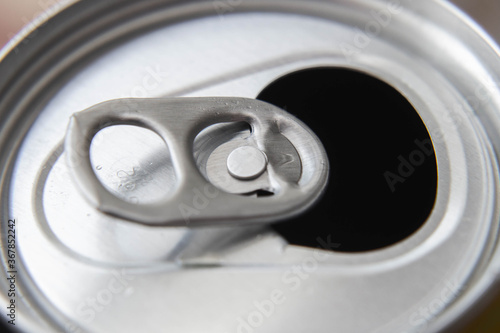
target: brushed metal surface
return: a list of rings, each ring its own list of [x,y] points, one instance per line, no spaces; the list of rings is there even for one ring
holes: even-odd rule
[[[307,126],[287,112],[267,103],[253,99],[233,98],[172,98],[168,99],[123,99],[106,102],[74,114],[71,118],[65,140],[66,168],[75,181],[75,185],[91,205],[102,212],[140,223],[155,226],[200,226],[258,224],[273,222],[299,214],[313,205],[321,196],[328,182],[329,165],[325,150],[317,137]],[[176,183],[167,185],[172,190],[164,195],[164,199],[156,203],[144,203],[139,196],[136,202],[126,202],[106,189],[97,177],[90,158],[90,152],[94,136],[102,129],[119,124],[134,125],[150,129],[159,135],[167,145],[176,177]],[[293,149],[299,153],[297,158],[301,161],[300,178],[290,182],[290,176],[281,173],[283,164],[287,164],[287,160],[276,163],[274,158],[268,166],[269,187],[261,189],[273,194],[265,197],[242,196],[218,189],[204,177],[194,158],[195,140],[203,130],[210,126],[230,122],[247,122],[252,132],[246,143],[253,142],[257,150],[261,154],[262,164],[255,177],[264,171],[267,161],[263,151],[271,156],[283,153],[283,141],[289,142],[286,138],[287,134],[293,132]],[[157,182],[157,188],[161,188],[161,183],[150,174],[137,175],[136,183]],[[227,166],[218,166],[226,172]],[[156,159],[153,164],[162,163]],[[117,161],[106,162],[111,165]],[[111,153],[116,147],[110,147]]]
[[[260,150],[251,146],[243,146],[238,148],[237,148],[230,153],[227,158],[227,170],[235,178],[243,180],[251,180],[260,176],[265,170],[267,166],[267,156]]]
[[[401,8],[384,1],[245,1],[222,16],[216,14],[211,1],[162,3],[154,1],[96,3],[93,10],[76,7],[60,15],[59,26],[77,31],[69,40],[47,36],[53,47],[28,43],[25,54],[38,54],[37,58],[4,56],[3,63],[0,144],[14,148],[0,152],[2,219],[13,216],[20,222],[19,234],[25,302],[19,308],[24,327],[49,327],[54,331],[155,331],[159,327],[173,331],[236,332],[253,316],[263,320],[257,328],[262,332],[298,331],[321,332],[333,328],[342,332],[404,332],[445,330],[461,320],[491,292],[500,270],[500,253],[496,247],[498,217],[499,89],[498,51],[445,2],[401,1]],[[62,142],[71,113],[110,99],[128,97],[209,96],[234,96],[254,98],[265,85],[291,71],[318,66],[342,66],[369,73],[393,85],[414,105],[427,126],[435,144],[439,178],[436,206],[425,225],[416,234],[393,246],[369,253],[347,254],[328,252],[328,239],[319,239],[320,251],[289,245],[266,229],[162,229],[124,223],[99,213],[78,196],[65,169]],[[361,48],[356,45],[360,28],[376,20],[371,13],[392,8],[390,24]],[[265,317],[258,306],[274,302],[273,314]],[[134,37],[111,46],[109,42],[134,31]],[[346,57],[344,45],[356,47]],[[16,64],[25,66],[22,73],[14,70]],[[79,71],[70,70],[76,62],[82,66]],[[102,45],[108,45],[106,52],[99,52]],[[2,304],[6,301],[2,284]],[[316,309],[329,309],[328,315]]]

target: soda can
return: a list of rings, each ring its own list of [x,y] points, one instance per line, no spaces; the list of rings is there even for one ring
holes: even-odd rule
[[[16,36],[0,54],[0,177],[3,272],[0,301],[6,328],[21,332],[431,332],[455,332],[475,318],[497,295],[500,261],[497,237],[499,224],[500,82],[500,51],[491,38],[451,4],[441,1],[383,0],[372,1],[286,0],[147,0],[66,1]]]

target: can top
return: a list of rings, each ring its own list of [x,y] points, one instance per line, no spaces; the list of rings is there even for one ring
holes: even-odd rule
[[[330,2],[320,1],[117,1],[78,1],[37,29],[37,36],[28,36],[18,45],[11,44],[0,65],[0,147],[1,166],[2,234],[7,235],[8,220],[15,220],[20,324],[24,330],[58,330],[95,332],[153,330],[221,332],[229,331],[319,331],[331,326],[342,332],[440,330],[468,317],[464,313],[492,288],[498,269],[498,250],[495,242],[498,225],[498,157],[500,150],[499,52],[489,39],[451,5],[438,1],[371,1]],[[415,107],[428,129],[435,148],[439,176],[435,207],[424,226],[408,238],[388,248],[362,253],[337,253],[330,237],[318,238],[318,249],[294,246],[264,226],[203,228],[155,227],[125,223],[118,217],[98,212],[81,196],[73,184],[65,159],[64,140],[71,115],[99,103],[119,98],[228,97],[255,98],[268,83],[291,72],[323,66],[347,68],[375,76],[398,90]],[[171,156],[161,140],[136,128],[117,127],[95,139],[91,151],[95,176],[129,203],[151,194],[154,202],[165,189],[149,178],[153,171],[165,185],[178,178],[173,169],[167,166]],[[246,172],[233,168],[233,156],[228,160],[235,182],[248,182],[240,178],[256,177],[273,157],[257,154]],[[250,131],[239,123],[224,132],[231,140],[244,140]],[[214,162],[199,149],[193,159],[207,161],[206,177],[215,183],[218,175],[210,166]],[[209,201],[203,191],[190,206],[194,215]],[[286,177],[297,180],[299,167],[294,163]],[[2,283],[1,303],[6,306],[8,285]],[[1,246],[5,263],[9,259],[5,237]]]

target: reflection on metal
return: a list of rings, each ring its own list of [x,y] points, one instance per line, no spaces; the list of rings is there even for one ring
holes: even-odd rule
[[[250,146],[242,146],[232,151],[227,158],[227,169],[232,176],[238,179],[245,180],[251,180],[256,178],[262,174],[265,170],[267,165],[267,157],[262,151],[257,148]]]
[[[215,333],[257,330],[262,333],[295,332],[454,332],[497,286],[500,263],[498,243],[498,157],[500,153],[499,51],[466,18],[442,1],[339,1],[305,0],[241,1],[223,16],[214,9],[213,1],[81,1],[60,14],[52,23],[43,26],[15,51],[3,50],[0,66],[0,183],[2,235],[7,235],[6,220],[17,220],[18,288],[21,296],[15,300],[20,330],[30,332],[123,332],[154,331]],[[124,97],[235,96],[254,98],[269,83],[291,72],[318,66],[346,67],[369,73],[395,87],[412,103],[428,128],[435,147],[439,175],[435,209],[420,230],[402,242],[380,250],[354,254],[336,253],[328,237],[318,239],[318,250],[290,245],[262,225],[196,228],[151,226],[138,223],[126,223],[120,218],[94,209],[104,201],[88,203],[73,183],[63,144],[69,118],[77,110],[84,110],[100,102]],[[248,129],[240,123],[215,125],[238,127],[224,139],[196,138],[189,153],[199,182],[212,182],[211,168],[203,146],[244,139]],[[298,176],[295,153],[283,156],[270,155],[260,146],[269,158],[267,173],[282,162],[281,183],[313,181],[308,159],[300,158],[302,171]],[[333,102],[329,110],[312,110],[322,122],[330,112],[341,112]],[[8,307],[6,280],[0,284],[0,307]],[[207,202],[199,195],[191,211],[195,219]],[[242,200],[277,200],[279,192],[267,197],[247,198],[218,190]],[[179,163],[175,146],[167,139],[174,167]],[[272,315],[266,316],[259,310],[270,301],[274,306]],[[283,133],[291,144],[300,141],[293,132]],[[177,173],[179,188],[191,180]],[[94,178],[100,171],[85,156]],[[3,241],[2,256],[7,263],[7,249]],[[278,187],[272,182],[257,187]],[[368,40],[362,33],[367,26]],[[333,222],[325,215],[324,223]]]
[[[128,99],[111,101],[94,106],[73,116],[68,129],[65,147],[68,165],[78,187],[91,204],[101,211],[145,224],[174,226],[191,225],[238,225],[254,222],[260,223],[274,221],[293,216],[310,207],[321,195],[328,179],[328,160],[322,145],[314,134],[300,121],[284,111],[267,103],[249,99],[237,98],[174,98],[170,99]],[[124,201],[106,189],[96,176],[89,156],[93,136],[102,129],[115,124],[131,124],[147,128],[157,133],[168,146],[177,179],[177,184],[168,186],[173,189],[166,198],[154,203],[134,203]],[[257,186],[253,191],[264,190],[275,195],[264,198],[236,195],[215,189],[199,169],[194,160],[193,146],[198,133],[210,126],[230,121],[246,122],[251,128],[251,135],[247,137],[244,146],[234,140],[229,142],[234,151],[228,156],[220,149],[211,154],[225,157],[228,165],[220,165],[215,157],[206,175],[218,178],[221,174],[213,168],[230,173],[238,179],[255,179],[267,168],[266,177],[267,187]],[[298,167],[294,173],[300,172],[300,179],[290,179],[289,173],[282,173],[289,161],[285,160],[275,163],[277,159],[270,159],[268,165],[265,153],[269,156],[298,152],[298,156],[291,158],[300,161],[301,171]],[[194,215],[191,205],[196,206],[197,197],[206,196],[207,203]],[[233,185],[229,191],[235,193],[250,192]],[[253,154],[247,164],[242,167],[240,159],[245,158],[247,154]],[[292,131],[295,137],[292,144],[285,137]],[[148,182],[155,182],[149,175]],[[251,141],[255,147],[247,146]]]

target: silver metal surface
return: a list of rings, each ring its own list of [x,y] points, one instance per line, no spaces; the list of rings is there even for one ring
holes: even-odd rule
[[[240,147],[250,145],[259,147],[259,145],[251,134],[251,130],[247,124],[232,123],[222,126],[215,125],[200,133],[195,141],[195,156],[202,172],[213,185],[225,192],[249,195],[257,194],[258,192],[272,194],[273,190],[272,180],[266,170],[254,180],[248,181],[238,179],[232,176],[227,167],[228,157],[232,152]],[[313,169],[307,169],[303,171],[301,159],[295,148],[285,136],[275,132],[272,136],[272,145],[267,144],[269,155],[265,156],[274,167],[275,172],[287,182],[297,184],[303,175],[308,178]],[[310,141],[305,136],[297,136],[296,142],[302,146]],[[264,138],[264,142],[271,138]],[[264,144],[261,139],[260,145]]]
[[[265,171],[267,164],[267,157],[262,151],[257,148],[250,146],[243,146],[232,151],[227,158],[227,168],[230,174],[237,179],[248,180],[254,179],[261,175]]]
[[[318,138],[299,120],[275,106],[256,100],[237,98],[173,98],[169,99],[122,99],[99,104],[72,116],[65,142],[66,163],[78,187],[91,205],[103,212],[138,222],[153,225],[181,226],[239,225],[252,222],[259,223],[275,221],[296,215],[308,208],[320,197],[327,183],[329,169],[327,156]],[[271,187],[265,189],[274,195],[263,198],[236,195],[218,190],[204,177],[195,162],[193,147],[195,139],[202,130],[212,125],[229,121],[248,123],[251,129],[251,140],[262,150],[271,154],[280,152],[275,150],[283,139],[275,139],[293,131],[295,145],[304,166],[301,177],[295,182],[291,182],[280,174],[279,167],[289,161],[274,165],[273,161],[267,166]],[[172,190],[165,195],[165,199],[157,203],[142,204],[139,199],[134,203],[124,201],[106,189],[96,176],[90,157],[92,139],[101,129],[118,124],[132,124],[152,130],[162,138],[168,147],[177,179],[177,184],[166,184]],[[262,152],[257,150],[261,155],[262,162],[258,170],[250,170],[253,174],[245,174],[249,170],[232,168],[239,178],[254,178],[263,172],[267,162]],[[142,181],[154,181],[154,179],[145,179],[145,174]]]
[[[97,177],[107,190],[123,200],[133,203],[138,203],[140,198],[140,203],[153,203],[161,201],[167,195],[172,192],[177,180],[169,150],[162,138],[152,131],[141,127],[128,125],[114,125],[101,130],[95,135],[90,148],[90,161]]]
[[[500,151],[500,65],[498,48],[465,17],[448,4],[438,1],[303,1],[269,0],[229,2],[230,7],[214,7],[214,1],[180,1],[100,2],[89,8],[83,3],[60,14],[56,26],[50,26],[16,55],[3,53],[0,83],[0,165],[1,169],[2,229],[8,217],[18,220],[19,272],[19,328],[32,331],[104,332],[168,331],[173,332],[332,332],[441,332],[465,321],[470,309],[481,304],[497,283],[500,266],[500,252],[497,246],[498,217],[498,158]],[[339,66],[366,72],[392,85],[412,103],[428,128],[435,147],[439,178],[435,208],[423,227],[407,239],[381,250],[353,254],[327,251],[333,247],[327,238],[318,240],[319,250],[291,245],[267,229],[253,227],[183,228],[151,227],[132,223],[98,212],[82,198],[70,178],[62,143],[71,113],[108,100],[127,97],[230,96],[253,98],[269,83],[290,72],[318,66]],[[360,33],[368,23],[381,29],[366,40]],[[7,303],[5,287],[2,283],[1,307]],[[311,110],[321,116],[336,109],[332,100],[332,110]],[[116,131],[113,140],[121,140],[123,133]],[[294,143],[293,132],[286,136]],[[64,38],[63,31],[74,32]]]

